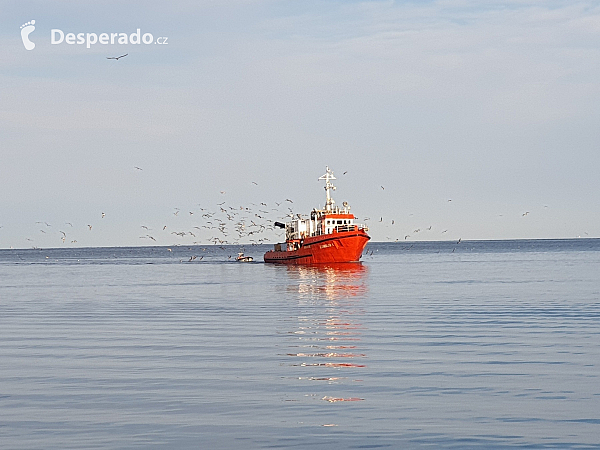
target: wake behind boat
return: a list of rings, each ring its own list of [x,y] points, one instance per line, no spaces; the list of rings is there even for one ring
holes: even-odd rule
[[[324,209],[313,209],[310,214],[310,218],[304,218],[300,215],[285,224],[276,221],[275,225],[281,228],[285,228],[286,236],[285,243],[274,244],[274,249],[265,253],[264,261],[269,263],[306,264],[354,262],[359,260],[370,237],[367,233],[368,229],[365,225],[354,223],[356,217],[350,213],[350,207],[347,202],[343,202],[343,207],[334,206],[336,202],[331,198],[330,191],[336,188],[330,181],[336,179],[328,166],[325,174],[318,179],[325,180],[326,200]]]

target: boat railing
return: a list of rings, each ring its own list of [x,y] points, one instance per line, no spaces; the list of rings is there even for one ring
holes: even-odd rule
[[[334,227],[337,232],[358,231],[360,229],[368,230],[368,229],[365,225],[359,224],[353,224],[351,225],[341,225]]]

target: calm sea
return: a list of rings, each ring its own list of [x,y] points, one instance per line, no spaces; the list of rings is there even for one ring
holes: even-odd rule
[[[330,267],[295,267],[233,262],[238,247],[178,247],[0,250],[0,449],[268,448],[600,448],[600,240],[575,240],[499,241],[369,244],[362,263]],[[259,262],[266,245],[244,249]]]

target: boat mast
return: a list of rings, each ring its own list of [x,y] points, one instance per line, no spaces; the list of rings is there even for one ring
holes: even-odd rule
[[[333,172],[326,165],[326,173],[318,179],[327,181],[325,187],[326,193],[326,198],[325,211],[331,211],[332,207],[335,202],[330,195],[330,190],[336,190],[336,187],[329,181],[337,179],[333,176]]]

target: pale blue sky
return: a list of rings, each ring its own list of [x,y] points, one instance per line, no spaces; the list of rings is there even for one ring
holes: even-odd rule
[[[0,2],[0,247],[150,245],[142,225],[151,228],[158,244],[205,242],[211,232],[183,238],[168,233],[202,225],[200,207],[215,209],[222,200],[235,207],[293,199],[293,212],[306,213],[325,201],[322,186],[317,180],[329,164],[338,178],[335,199],[349,201],[360,220],[370,216],[371,235],[375,241],[414,240],[600,237],[600,82],[600,1],[553,1],[309,2],[257,1],[155,2]],[[68,32],[145,32],[168,37],[168,45],[93,46],[49,44],[52,27]],[[35,18],[37,27],[30,36],[37,48],[28,52],[21,43],[20,25]],[[105,58],[129,53],[119,62]],[[65,244],[59,231],[69,232]]]

